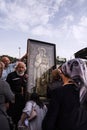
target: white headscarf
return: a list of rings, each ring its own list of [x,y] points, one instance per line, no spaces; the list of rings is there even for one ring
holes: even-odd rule
[[[78,83],[78,85],[87,87],[87,69],[86,62],[79,58],[74,58],[76,59],[72,59],[68,61],[62,65],[62,70],[64,74],[72,79],[77,83]]]
[[[62,67],[62,72],[67,76],[74,80],[75,82],[78,86],[79,88],[80,86],[80,100],[82,103],[85,99],[87,94],[87,67],[86,62],[79,58],[75,58],[75,59],[70,60],[63,64]]]

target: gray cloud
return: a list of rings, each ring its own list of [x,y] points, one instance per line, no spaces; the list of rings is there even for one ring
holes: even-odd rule
[[[0,27],[3,28],[7,27],[9,28],[13,28],[13,26],[15,30],[16,26],[18,28],[24,31],[24,30],[28,30],[30,28],[28,27],[33,27],[39,25],[45,25],[49,22],[50,18],[51,17],[55,14],[56,10],[57,12],[59,8],[64,0],[54,0],[56,1],[52,0],[49,1],[45,0],[13,0],[15,1],[9,0],[0,0]],[[3,20],[3,25],[2,23]]]

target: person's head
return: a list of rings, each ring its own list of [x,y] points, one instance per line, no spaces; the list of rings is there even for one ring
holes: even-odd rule
[[[52,77],[53,81],[58,80],[60,80],[60,75],[59,77],[58,69],[54,69],[53,71],[52,69]]]
[[[38,47],[39,54],[42,56],[46,54],[46,52],[45,48],[41,47],[39,49]]]
[[[57,69],[59,75],[61,80],[62,80],[63,85],[71,83],[75,83],[74,82],[69,76],[64,74],[61,67]]]
[[[30,97],[30,100],[34,101],[35,103],[36,101],[37,106],[38,104],[41,109],[43,106],[43,104],[41,100],[40,101],[40,96],[36,93],[32,93]]]
[[[1,61],[5,64],[5,68],[6,66],[7,68],[10,63],[10,59],[6,56],[3,56],[1,59]]]
[[[30,100],[36,101],[39,100],[39,95],[36,93],[32,93],[30,97]]]
[[[86,64],[83,60],[79,58],[74,58],[76,59],[72,59],[66,62],[62,65],[60,69],[61,71],[60,75],[62,73],[67,77],[71,79],[77,84],[81,87],[83,86],[87,87],[87,68]]]
[[[26,64],[23,62],[17,62],[16,65],[15,69],[17,73],[19,76],[23,76],[26,70]]]
[[[3,62],[0,62],[0,78],[1,78],[4,67],[5,66]]]

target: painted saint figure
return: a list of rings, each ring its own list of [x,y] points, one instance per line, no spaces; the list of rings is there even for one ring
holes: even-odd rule
[[[39,47],[38,50],[38,55],[37,53],[34,65],[35,66],[34,69],[34,79],[36,86],[36,92],[37,92],[41,95],[46,94],[46,83],[48,82],[49,78],[49,76],[47,72],[48,72],[49,66],[49,62],[48,58],[46,54],[46,49],[42,47]]]

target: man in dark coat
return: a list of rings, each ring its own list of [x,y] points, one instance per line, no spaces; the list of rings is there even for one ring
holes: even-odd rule
[[[22,62],[18,62],[16,66],[15,71],[10,73],[10,75],[9,73],[6,80],[10,85],[10,87],[11,89],[15,95],[15,102],[14,106],[12,103],[10,106],[10,110],[9,108],[8,113],[11,117],[12,115],[12,118],[16,126],[17,126],[17,124],[19,120],[22,113],[22,109],[24,108],[25,104],[25,96],[26,92],[27,78],[25,73],[26,69],[26,65]]]

